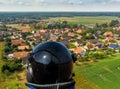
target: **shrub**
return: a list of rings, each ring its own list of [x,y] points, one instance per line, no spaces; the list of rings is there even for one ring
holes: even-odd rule
[[[8,75],[10,71],[10,73],[17,71],[20,71],[22,69],[22,65],[20,64],[20,60],[12,61],[14,60],[10,61],[12,60],[7,60],[3,66],[2,67],[2,72],[6,74],[7,75]]]

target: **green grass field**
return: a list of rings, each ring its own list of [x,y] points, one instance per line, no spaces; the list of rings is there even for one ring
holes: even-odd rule
[[[75,72],[77,73],[77,77],[79,74],[83,76],[90,81],[98,86],[102,89],[120,89],[120,54],[118,54],[112,57],[107,58],[96,63],[94,63],[82,66],[75,66]],[[83,88],[81,89],[85,89],[87,88]],[[79,81],[78,78],[77,81]],[[89,87],[88,89],[90,89]]]
[[[116,19],[120,20],[120,18],[112,16],[93,16],[95,17],[89,16],[79,16],[75,17],[60,17],[50,18],[43,21],[68,21],[69,23],[76,24],[85,24],[83,25],[88,24],[93,24],[100,23],[98,24],[104,23],[108,23],[112,20],[116,20]]]

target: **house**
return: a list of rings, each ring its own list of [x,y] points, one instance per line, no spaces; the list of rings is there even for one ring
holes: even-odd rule
[[[83,41],[78,39],[77,42],[79,45],[84,43],[83,42]]]
[[[27,50],[31,48],[27,45],[24,46],[18,46],[18,50],[26,50],[27,48]]]
[[[62,33],[61,32],[59,29],[56,29],[54,33],[54,34],[58,35]]]
[[[77,29],[76,33],[77,32],[78,33],[82,33],[82,29]]]
[[[27,57],[29,52],[14,52],[13,54],[13,58],[17,59],[18,58],[22,58]]]
[[[68,41],[69,43],[72,39],[72,38],[67,36],[64,36],[63,39]]]
[[[117,49],[120,47],[118,44],[110,44],[108,47],[110,48]]]
[[[112,29],[119,31],[120,31],[120,26],[117,26]]]
[[[82,47],[78,47],[74,49],[74,53],[79,54],[83,51]]]
[[[13,58],[13,54],[8,54],[9,59],[10,58]]]
[[[39,34],[45,34],[47,31],[48,30],[39,30]]]
[[[52,34],[46,33],[44,34],[42,34],[41,37],[42,40],[46,41],[50,39],[50,35]]]
[[[114,34],[110,31],[108,31],[103,34],[103,35],[107,37],[110,36],[112,37],[113,35]]]
[[[35,38],[39,38],[40,36],[40,34],[38,33],[36,33],[32,36]]]
[[[89,50],[94,50],[94,44],[93,44],[89,42],[87,42],[86,45]]]
[[[112,37],[106,37],[105,41],[107,42],[111,42],[115,39]]]
[[[98,39],[91,39],[89,40],[87,41],[93,44],[95,44],[99,43]]]
[[[103,47],[103,44],[99,43],[96,44],[96,45],[99,49]]]
[[[78,39],[82,39],[82,35],[78,35],[77,38]]]
[[[53,41],[57,41],[57,36],[53,34],[50,34],[50,40]]]
[[[67,40],[62,40],[64,41],[59,42],[65,45],[65,46],[69,46],[68,45],[69,42]]]
[[[12,45],[24,45],[25,43],[25,41],[23,40],[11,40]]]
[[[0,34],[4,36],[11,35],[11,33],[6,31],[1,31],[1,33]]]
[[[113,34],[114,39],[119,39],[120,35],[118,34]]]
[[[90,25],[85,25],[85,27],[92,28],[94,28],[96,26],[92,24],[88,24]]]
[[[26,29],[23,29],[22,32],[23,33],[27,33],[30,32]]]
[[[68,32],[68,36],[73,37],[76,35],[72,32]]]
[[[64,32],[68,32],[72,29],[69,28],[66,28],[65,27]]]
[[[86,54],[86,50],[82,47],[78,47],[76,48],[75,48],[73,52],[77,54],[79,56],[84,56]]]
[[[96,35],[98,36],[102,34],[102,31],[98,31],[100,30],[96,31]]]

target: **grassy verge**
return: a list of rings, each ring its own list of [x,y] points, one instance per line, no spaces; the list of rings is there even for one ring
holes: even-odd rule
[[[17,72],[14,73],[9,76],[4,75],[1,71],[1,68],[4,63],[5,62],[1,60],[4,53],[4,43],[2,42],[0,42],[0,89],[28,89],[25,85],[26,79],[25,75],[25,71]]]
[[[97,85],[102,89],[120,89],[120,84],[119,86],[120,82],[120,54],[117,54],[117,55],[107,58],[96,63],[86,65],[82,66],[75,66],[75,72],[78,74],[83,76],[92,82]],[[87,88],[83,88],[81,89],[85,89]]]
[[[4,55],[4,42],[0,42],[0,89],[7,89],[5,88],[6,86],[5,79],[6,81],[6,79],[4,75],[2,74],[1,69],[1,68],[4,63],[2,60],[2,56]]]

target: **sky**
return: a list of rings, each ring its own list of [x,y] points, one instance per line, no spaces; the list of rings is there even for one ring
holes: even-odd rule
[[[27,11],[33,12],[33,11],[37,12],[35,11],[44,12],[62,12],[60,11],[67,12],[107,12],[105,11],[112,12],[120,12],[120,0],[0,0],[0,12],[13,11],[21,12],[22,10],[22,12]]]

